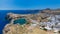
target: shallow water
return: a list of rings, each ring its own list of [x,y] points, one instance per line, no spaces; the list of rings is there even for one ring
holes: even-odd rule
[[[2,34],[2,31],[4,27],[8,22],[9,24],[9,21],[5,19],[7,13],[11,12],[19,14],[31,14],[38,13],[40,11],[38,10],[0,10],[0,34]]]
[[[22,25],[24,24],[28,22],[27,21],[25,18],[21,18],[16,20],[15,19],[14,24],[20,23],[18,24]]]

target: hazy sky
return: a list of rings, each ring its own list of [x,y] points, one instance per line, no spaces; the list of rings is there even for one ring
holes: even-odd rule
[[[60,8],[60,0],[0,0],[0,10],[3,9],[38,9],[51,8]]]

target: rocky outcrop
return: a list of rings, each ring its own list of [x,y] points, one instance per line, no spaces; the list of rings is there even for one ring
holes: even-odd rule
[[[7,24],[4,29],[3,32],[3,34],[22,34],[27,32],[27,29],[24,27],[20,25],[16,24]]]
[[[50,20],[46,19],[50,17],[50,15],[60,15],[60,10],[56,10],[44,9],[46,10],[41,10],[43,11],[37,14],[20,14],[8,13],[6,19],[11,20],[10,24],[8,24],[4,27],[3,32],[3,34],[29,34],[27,33],[31,34],[32,33],[30,29],[30,31],[27,29],[30,25],[31,23],[35,22],[39,24],[41,22],[46,22],[46,23]],[[13,21],[20,18],[26,18],[28,22],[29,23],[27,23],[23,25],[17,24],[13,24],[14,22]],[[43,34],[41,33],[42,31],[38,28],[40,27],[37,28],[36,26],[36,30],[34,27],[33,31],[35,31],[33,33],[35,34],[40,33],[38,34]],[[46,32],[44,34],[47,32],[43,31],[44,32]],[[34,23],[34,25],[35,25],[35,24]],[[25,28],[25,26],[26,26],[26,27]]]

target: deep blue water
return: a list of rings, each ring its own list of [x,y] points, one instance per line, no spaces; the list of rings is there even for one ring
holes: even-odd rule
[[[0,10],[0,34],[2,34],[2,31],[5,25],[9,23],[9,21],[5,19],[7,13],[11,12],[19,14],[31,14],[38,13],[40,11],[38,10]]]

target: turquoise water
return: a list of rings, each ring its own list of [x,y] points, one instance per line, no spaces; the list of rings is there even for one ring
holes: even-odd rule
[[[16,20],[15,19],[14,24],[20,23],[18,24],[22,25],[24,24],[28,22],[27,21],[25,18],[21,18]]]
[[[6,16],[7,15],[7,13],[12,12],[12,13],[16,13],[16,14],[34,14],[34,13],[39,13],[40,11],[39,10],[0,10],[0,34],[2,34],[2,31],[5,25],[8,24],[8,23],[11,22],[5,19]],[[26,22],[23,20],[23,21],[20,20],[17,20],[19,22],[19,24],[24,24]],[[20,22],[19,21],[20,21]],[[24,21],[24,22],[23,21]],[[23,23],[22,23],[23,22]]]

